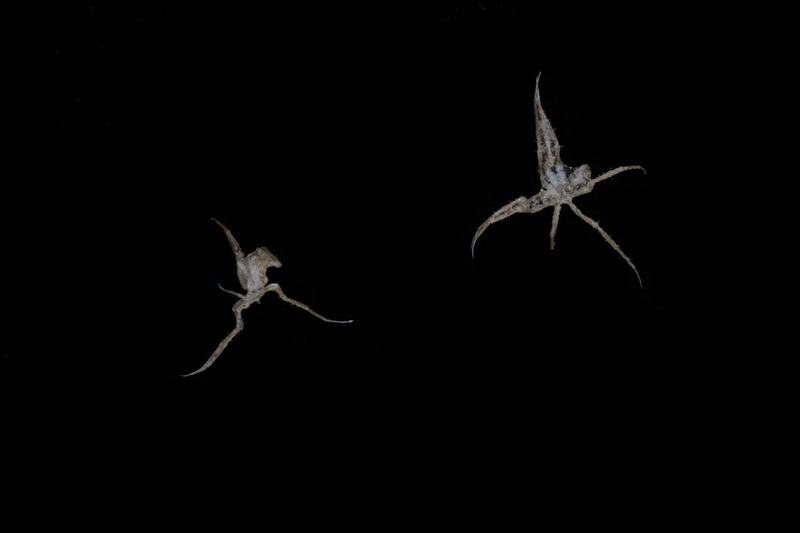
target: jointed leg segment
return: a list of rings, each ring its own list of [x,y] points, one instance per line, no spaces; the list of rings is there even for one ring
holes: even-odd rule
[[[212,217],[212,220],[218,224],[224,231],[231,247],[236,258],[237,262],[243,259],[244,255],[238,243],[229,230],[220,222]]]
[[[640,166],[623,166],[612,170],[605,173],[589,181],[593,185],[603,180],[607,179],[616,175],[617,174],[627,170],[639,169],[646,173],[645,169]]]
[[[245,295],[243,295],[234,291],[229,290],[225,289],[219,284],[218,283],[218,287],[225,292],[236,296],[240,298],[240,299],[244,299],[246,298]]]
[[[181,376],[184,377],[188,377],[202,372],[211,366],[214,362],[221,354],[233,338],[242,331],[244,326],[242,316],[242,311],[251,305],[245,299],[241,299],[234,304],[233,309],[236,319],[236,325],[233,331],[221,341],[216,350],[203,366],[191,373]],[[229,293],[233,291],[225,291]]]
[[[282,300],[303,309],[324,321],[334,323],[351,323],[353,320],[341,321],[337,321],[328,319],[312,310],[306,305],[288,297],[284,294],[280,286],[276,283],[272,283],[267,286],[265,292],[270,291],[275,291]]]
[[[597,222],[585,215],[575,206],[571,202],[568,204],[573,211],[577,215],[600,233],[604,238],[622,257],[629,264],[636,274],[640,284],[640,289],[642,286],[641,279],[636,268],[630,259],[623,253],[619,247],[607,233],[601,228]]]
[[[474,257],[474,247],[477,240],[489,225],[504,219],[518,213],[534,213],[542,209],[545,205],[541,203],[541,198],[540,194],[530,198],[521,197],[509,203],[497,211],[480,226],[472,240],[471,248],[473,259]]]
[[[550,245],[552,251],[554,249],[555,241],[554,241],[556,233],[560,215],[561,204],[554,205],[554,212],[552,220],[551,230],[550,235]]]

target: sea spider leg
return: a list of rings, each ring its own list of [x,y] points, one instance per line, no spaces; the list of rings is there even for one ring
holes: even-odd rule
[[[644,168],[640,166],[624,166],[607,172],[596,178],[590,180],[591,188],[595,184],[601,181],[609,178],[617,174],[627,170],[639,169],[646,173]]]
[[[245,295],[243,295],[234,291],[229,290],[225,289],[219,284],[218,283],[218,287],[225,292],[236,296],[243,299],[245,298]]]
[[[573,211],[577,215],[600,233],[609,244],[624,258],[634,271],[640,283],[640,288],[643,288],[641,279],[636,268],[630,259],[623,253],[619,247],[607,233],[601,228],[597,222],[582,213],[573,203],[569,202],[568,204]]]
[[[188,377],[202,372],[211,366],[214,362],[221,354],[233,338],[242,331],[244,326],[242,316],[242,311],[250,306],[253,302],[243,297],[234,304],[233,309],[236,319],[236,326],[232,332],[222,340],[215,351],[205,364],[197,370],[181,377]]]
[[[275,291],[282,300],[303,309],[324,321],[334,323],[352,323],[354,320],[341,321],[331,320],[326,318],[312,310],[308,306],[286,296],[283,292],[278,283],[272,283],[265,288],[265,292],[271,291]]]
[[[561,204],[554,205],[554,212],[552,220],[551,230],[550,235],[550,240],[551,250],[555,249],[554,248],[555,242],[555,236],[560,216]]]
[[[474,247],[477,240],[489,225],[509,217],[517,213],[535,213],[549,205],[542,201],[543,196],[541,192],[530,198],[521,197],[509,203],[498,210],[491,216],[480,226],[472,240],[471,249],[473,260],[474,258]]]
[[[244,255],[238,243],[229,230],[220,222],[212,217],[212,220],[218,224],[224,231],[231,247],[235,255],[237,262],[244,259]]]

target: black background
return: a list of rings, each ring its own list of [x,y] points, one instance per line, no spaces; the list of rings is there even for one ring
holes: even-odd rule
[[[730,280],[758,262],[754,248],[729,243],[758,242],[759,216],[736,218],[746,203],[739,191],[754,178],[735,157],[756,156],[764,141],[751,127],[787,89],[779,59],[792,28],[779,12],[745,11],[724,14],[553,8],[525,2],[407,2],[366,7],[358,4],[117,8],[68,3],[57,11],[15,13],[6,19],[9,107],[5,209],[12,291],[4,320],[12,330],[4,352],[7,429],[17,447],[8,462],[23,467],[18,502],[60,501],[55,512],[80,519],[190,526],[249,517],[261,525],[298,524],[477,526],[498,531],[521,525],[549,530],[611,527],[617,531],[685,531],[708,526],[696,514],[709,509],[721,453],[718,437],[748,402],[718,392],[742,365],[718,340],[757,352],[758,334],[741,326],[735,305],[762,289]],[[645,167],[604,182],[574,203],[602,225],[637,266],[644,285],[599,234],[567,210],[562,213],[554,250],[548,249],[551,211],[514,217],[487,229],[470,258],[470,240],[483,220],[512,199],[539,191],[532,96],[539,72],[541,99],[570,166],[589,164],[596,175],[623,164]],[[245,329],[208,371],[188,379],[233,327],[232,298],[216,286],[238,290],[233,254],[212,216],[227,225],[246,253],[264,245],[284,263],[267,273],[289,296],[346,325],[325,323],[269,294],[244,313]],[[748,108],[743,97],[758,95],[760,107]]]

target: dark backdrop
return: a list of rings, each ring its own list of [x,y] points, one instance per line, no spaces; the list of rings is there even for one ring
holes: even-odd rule
[[[744,77],[783,76],[760,62],[744,36],[754,27],[781,45],[780,15],[763,11],[730,14],[552,9],[524,2],[406,2],[378,7],[339,2],[318,6],[108,8],[78,4],[9,16],[7,34],[12,138],[7,145],[7,245],[16,289],[4,313],[14,332],[4,354],[9,426],[19,446],[18,460],[38,473],[19,501],[53,496],[70,516],[86,518],[102,507],[115,520],[190,525],[249,516],[268,526],[281,522],[367,525],[376,531],[395,523],[510,530],[511,524],[548,530],[683,531],[702,523],[692,517],[708,505],[715,450],[708,439],[731,413],[720,407],[714,388],[731,367],[715,340],[718,331],[736,334],[726,269],[713,262],[727,241],[756,233],[757,222],[710,214],[735,184],[728,153],[752,149],[746,133],[735,147],[720,140],[743,115]],[[509,200],[539,191],[533,108],[534,81],[541,71],[541,98],[568,165],[589,164],[596,175],[621,165],[642,165],[648,173],[623,172],[574,203],[598,221],[636,265],[644,284],[596,231],[563,209],[554,251],[549,249],[550,211],[514,217],[487,229],[470,257],[470,241],[481,222]],[[289,296],[346,325],[327,324],[269,294],[244,313],[245,329],[208,371],[188,379],[179,376],[200,367],[233,326],[232,298],[216,286],[238,290],[233,254],[212,216],[227,225],[246,253],[264,245],[284,263],[267,273]],[[737,250],[737,265],[755,263],[747,247]]]

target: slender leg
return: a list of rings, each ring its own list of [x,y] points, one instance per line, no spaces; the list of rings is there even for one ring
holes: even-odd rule
[[[238,263],[239,261],[244,259],[244,255],[238,243],[227,228],[223,224],[217,220],[212,218],[224,231],[231,247],[234,253]]]
[[[593,185],[601,181],[609,178],[617,174],[627,170],[639,169],[646,173],[643,167],[639,166],[624,166],[607,172],[598,177],[591,180],[590,183]]]
[[[561,205],[562,204],[558,204],[554,206],[554,212],[552,220],[551,232],[550,233],[550,240],[551,250],[555,249],[554,248],[555,242],[554,240],[559,220]]]
[[[240,298],[240,299],[244,299],[246,298],[245,295],[243,295],[234,291],[229,290],[225,289],[219,284],[218,283],[218,287],[225,292],[236,296]]]
[[[211,366],[214,362],[221,354],[230,342],[237,334],[243,330],[243,320],[241,315],[243,310],[249,307],[250,303],[244,299],[238,301],[234,304],[233,309],[236,319],[236,326],[232,332],[222,340],[215,351],[205,364],[197,370],[189,374],[184,375],[181,377],[188,377],[202,372]]]
[[[542,192],[530,198],[521,197],[511,202],[498,210],[481,225],[473,238],[471,246],[472,256],[474,260],[474,247],[477,240],[489,225],[509,217],[517,213],[535,213],[547,206],[542,203]]]
[[[268,285],[265,289],[265,292],[270,291],[275,291],[282,300],[303,309],[324,321],[334,323],[350,323],[354,320],[340,321],[330,320],[310,309],[308,306],[286,296],[283,292],[281,288],[276,282]]]
[[[642,285],[641,279],[636,268],[632,262],[621,250],[609,235],[601,228],[597,222],[585,215],[575,206],[570,202],[568,205],[580,218],[596,229],[613,248],[624,258],[634,271],[636,274],[640,284],[640,288],[643,288]]]

